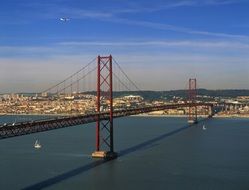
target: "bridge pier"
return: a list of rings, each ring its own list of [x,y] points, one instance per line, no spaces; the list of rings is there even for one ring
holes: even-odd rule
[[[197,124],[198,123],[198,119],[188,119],[188,123],[191,124]]]
[[[116,159],[118,156],[119,155],[115,152],[111,151],[96,151],[92,153],[92,157],[95,158],[100,158],[108,160]]]
[[[98,56],[97,63],[97,87],[96,110],[99,114],[101,112],[99,111],[105,110],[109,116],[108,115],[108,119],[104,120],[100,120],[100,116],[98,113],[97,117],[96,126],[96,151],[92,153],[92,157],[94,158],[113,159],[117,158],[117,153],[114,152],[113,131],[113,83],[112,74],[113,76],[112,67],[112,57],[111,55],[106,57],[102,57]],[[100,109],[101,106],[101,110]]]

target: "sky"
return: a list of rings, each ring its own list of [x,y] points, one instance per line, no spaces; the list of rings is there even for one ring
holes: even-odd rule
[[[198,87],[210,89],[249,89],[249,0],[136,0],[90,0],[2,0],[0,7],[0,93],[11,92],[34,92],[41,91],[65,78],[82,67],[98,55],[107,55],[112,54],[129,76],[141,89],[150,90],[162,90],[183,89],[187,88],[187,82],[189,78],[197,78]],[[61,17],[71,18],[66,22],[60,21]]]

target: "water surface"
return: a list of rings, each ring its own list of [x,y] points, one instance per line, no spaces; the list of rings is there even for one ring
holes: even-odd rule
[[[0,160],[0,187],[5,190],[22,189],[106,189],[110,190],[123,189],[176,189],[203,190],[208,189],[227,190],[231,189],[238,190],[249,190],[249,119],[224,119],[218,118],[205,121],[191,127],[187,125],[186,118],[127,117],[116,119],[114,123],[115,127],[115,149],[120,155],[118,159],[107,162],[90,158],[95,148],[95,131],[94,124],[73,127],[6,139],[0,141],[0,149],[1,153]],[[37,138],[41,142],[42,148],[38,150],[34,149],[33,144]],[[204,123],[207,130],[201,129]],[[13,118],[8,117],[4,122]]]

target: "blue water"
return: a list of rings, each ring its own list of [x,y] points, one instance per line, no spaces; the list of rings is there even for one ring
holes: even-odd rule
[[[7,139],[0,141],[0,189],[6,190],[21,189],[85,189],[89,190],[94,189],[111,190],[126,189],[150,189],[209,190],[241,190],[249,190],[249,119],[211,119],[188,128],[186,118],[164,118],[128,117],[115,120],[115,150],[121,155],[118,159],[107,162],[90,158],[95,148],[95,131],[94,124],[73,127]],[[36,139],[40,140],[42,148],[38,150],[34,149],[33,145]],[[204,122],[207,130],[201,129]],[[3,122],[14,118],[9,117]]]

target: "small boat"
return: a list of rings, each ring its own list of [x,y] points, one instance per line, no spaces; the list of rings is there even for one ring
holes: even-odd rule
[[[206,130],[206,128],[204,124],[203,126],[203,130]]]
[[[34,148],[39,149],[42,147],[38,140],[36,140],[34,146]]]

